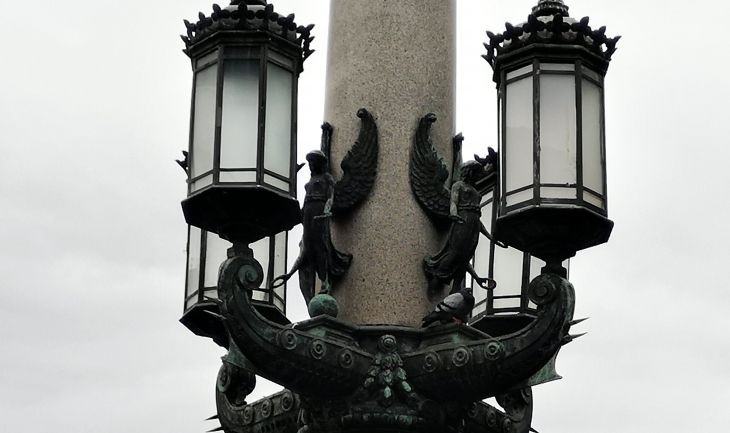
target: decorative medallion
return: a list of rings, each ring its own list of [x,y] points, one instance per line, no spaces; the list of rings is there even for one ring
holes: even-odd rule
[[[457,367],[462,367],[468,364],[471,358],[470,352],[467,348],[462,346],[458,348],[453,352],[452,359],[453,364]]]
[[[273,412],[273,404],[271,400],[269,399],[265,399],[261,404],[261,414],[263,418],[269,418]]]
[[[503,356],[504,350],[503,345],[497,341],[491,341],[484,347],[484,355],[486,359],[492,361],[497,360]]]
[[[441,367],[441,360],[437,352],[430,352],[425,355],[424,359],[423,366],[424,371],[431,373],[437,370]]]
[[[322,340],[314,339],[310,345],[310,353],[313,358],[318,359],[322,359],[326,355],[327,349],[326,344]]]
[[[243,410],[242,416],[243,422],[243,423],[247,425],[252,423],[254,420],[254,415],[255,413],[253,407],[249,406],[246,406]]]
[[[339,365],[343,368],[348,369],[352,367],[354,363],[354,359],[353,355],[351,351],[347,349],[343,349],[340,353],[338,357],[338,361]]]
[[[279,335],[279,342],[281,346],[288,350],[293,350],[297,348],[298,342],[298,338],[295,332],[289,329],[282,331]]]
[[[294,407],[295,401],[294,395],[289,391],[287,391],[289,390],[285,391],[281,397],[281,407],[284,412],[288,412],[289,411]]]

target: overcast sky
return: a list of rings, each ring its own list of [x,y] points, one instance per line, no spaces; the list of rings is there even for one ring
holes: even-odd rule
[[[3,66],[0,70],[0,329],[0,432],[200,433],[218,425],[202,421],[215,412],[213,386],[223,352],[210,341],[195,336],[177,322],[182,312],[186,229],[179,203],[185,197],[185,175],[173,161],[187,145],[191,72],[178,35],[184,32],[182,18],[194,19],[200,9],[210,13],[210,4],[196,0],[86,0],[15,2],[0,0]],[[590,334],[562,350],[557,367],[565,379],[536,388],[534,426],[541,432],[582,433],[706,432],[727,430],[730,398],[730,293],[728,289],[728,160],[728,33],[722,20],[730,14],[728,3],[715,0],[681,1],[569,0],[572,17],[591,16],[593,26],[608,25],[608,35],[623,35],[606,81],[609,214],[616,224],[610,243],[577,254],[570,271],[577,293],[577,317],[592,317],[578,328]],[[504,21],[523,22],[536,0],[459,0],[457,129],[465,134],[467,155],[495,143],[495,93],[489,66],[480,57],[486,29],[502,31]],[[300,80],[299,155],[318,145],[323,108],[328,0],[278,0],[277,11],[296,13],[299,24],[315,23],[315,49]],[[290,290],[290,311],[296,320],[305,318],[300,295]],[[275,392],[277,386],[261,383],[253,399]]]

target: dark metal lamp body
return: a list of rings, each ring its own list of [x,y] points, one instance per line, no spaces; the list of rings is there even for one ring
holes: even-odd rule
[[[249,243],[270,235],[290,229],[301,221],[296,196],[296,148],[297,82],[305,59],[309,54],[309,28],[297,27],[292,18],[276,14],[271,5],[264,6],[257,2],[236,2],[225,9],[216,6],[210,18],[202,15],[196,24],[187,23],[188,35],[183,37],[186,44],[185,52],[191,59],[194,74],[191,116],[189,186],[188,197],[182,204],[186,220],[190,224],[220,235],[228,240]]]
[[[501,166],[501,198],[494,234],[497,239],[547,261],[558,262],[570,257],[577,251],[606,242],[614,225],[607,217],[604,104],[603,90],[605,75],[618,38],[610,39],[605,36],[605,28],[593,31],[587,18],[577,21],[569,17],[562,1],[541,1],[525,24],[514,26],[507,24],[505,33],[497,35],[489,32],[488,52],[484,57],[492,67],[499,94],[499,119]]]
[[[281,16],[266,1],[238,0],[225,8],[214,5],[212,15],[187,24],[186,53],[191,59],[194,73],[189,152],[181,166],[188,171],[188,196],[182,207],[190,226],[184,324],[197,334],[207,336],[228,349],[215,386],[220,429],[230,433],[337,433],[394,432],[426,433],[529,432],[532,414],[532,386],[560,378],[553,367],[559,348],[573,340],[574,289],[567,279],[567,259],[577,251],[607,241],[613,225],[607,216],[603,83],[617,40],[604,37],[605,29],[591,30],[587,19],[572,21],[562,0],[540,0],[525,24],[508,27],[503,35],[490,35],[487,55],[499,92],[499,155],[491,150],[487,160],[452,165],[452,176],[462,169],[460,187],[446,188],[448,171],[430,143],[429,128],[437,117],[429,114],[420,121],[410,168],[412,187],[420,206],[453,227],[468,223],[468,236],[455,236],[446,251],[473,250],[462,257],[449,275],[456,289],[471,284],[476,303],[469,324],[457,322],[423,328],[388,325],[355,325],[325,314],[292,325],[285,317],[286,286],[273,283],[291,277],[286,271],[287,231],[302,220],[296,196],[296,134],[297,78],[310,51],[310,27],[297,27],[293,15]],[[330,180],[327,198],[309,190],[309,202],[321,207],[303,229],[317,242],[303,242],[297,269],[311,271],[315,263],[328,282],[328,258],[333,249],[328,225],[316,221],[338,215],[338,196],[352,199],[348,210],[368,195],[377,174],[378,132],[374,117],[363,108],[361,134],[343,162],[343,181]],[[245,401],[254,388],[256,374],[286,387],[284,391],[250,404]],[[517,278],[496,287],[484,284],[487,279],[502,280],[496,273],[504,243],[514,248],[507,250]],[[324,176],[314,158],[309,162],[313,177]],[[481,402],[495,396],[505,413]],[[477,166],[490,174],[479,184]],[[461,276],[467,269],[473,278],[464,282]],[[482,233],[490,242],[476,243]]]

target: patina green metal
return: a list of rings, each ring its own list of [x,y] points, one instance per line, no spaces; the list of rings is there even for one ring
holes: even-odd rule
[[[520,331],[496,338],[465,325],[451,324],[424,329],[394,326],[356,326],[328,316],[321,316],[287,326],[271,322],[253,308],[248,287],[259,278],[247,252],[223,263],[219,281],[219,292],[224,322],[232,340],[261,376],[287,387],[304,402],[302,426],[307,430],[330,433],[384,428],[428,432],[444,431],[464,417],[466,409],[474,402],[493,396],[506,395],[521,387],[550,361],[564,343],[569,341],[573,313],[574,297],[572,285],[558,274],[542,274],[531,283],[529,297],[538,307],[537,319]]]

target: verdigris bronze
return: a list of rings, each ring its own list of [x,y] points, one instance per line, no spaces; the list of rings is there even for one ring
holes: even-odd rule
[[[378,148],[378,132],[374,117],[365,109],[360,109],[357,114],[361,121],[361,127],[358,139],[342,161],[341,166],[343,173],[343,178],[336,183],[329,169],[329,156],[333,126],[327,123],[322,126],[322,149],[313,151],[307,154],[307,159],[311,173],[311,178],[305,186],[306,193],[302,210],[303,237],[300,246],[300,253],[292,268],[287,274],[278,277],[271,283],[274,287],[283,284],[298,270],[300,287],[305,300],[309,304],[315,294],[315,276],[322,282],[321,293],[329,294],[333,281],[342,277],[350,266],[352,255],[338,251],[332,242],[329,222],[331,217],[346,214],[366,198],[372,188],[377,172]]]
[[[428,282],[428,294],[430,298],[437,297],[442,291],[445,284],[452,283],[451,293],[455,294],[462,288],[464,279],[468,271],[478,284],[486,289],[493,289],[495,285],[494,281],[486,278],[479,277],[470,263],[477,245],[480,233],[491,239],[491,236],[481,221],[480,194],[475,187],[477,182],[487,177],[496,180],[497,166],[496,153],[492,152],[480,162],[470,161],[459,165],[455,159],[452,179],[449,186],[449,173],[442,159],[438,154],[431,140],[430,133],[431,126],[436,120],[436,116],[431,113],[421,118],[415,137],[413,150],[411,154],[410,173],[411,186],[418,203],[435,222],[442,224],[449,220],[449,230],[446,241],[439,252],[424,259],[424,269]],[[454,138],[455,154],[460,153],[461,135]]]

